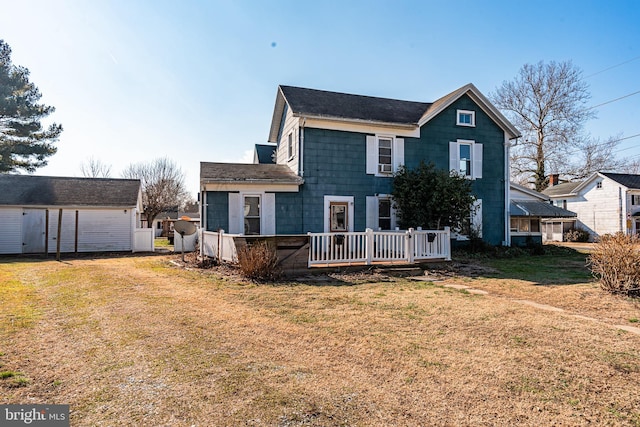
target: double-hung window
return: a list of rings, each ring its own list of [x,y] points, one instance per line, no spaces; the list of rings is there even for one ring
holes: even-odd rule
[[[450,142],[450,170],[451,172],[470,179],[475,179],[482,178],[482,169],[483,145],[471,140],[458,140],[454,142]]]
[[[392,230],[396,227],[397,223],[396,213],[393,204],[391,195],[387,194],[379,194],[366,197],[366,227],[375,230]]]
[[[392,227],[391,222],[392,218],[391,203],[391,199],[378,199],[378,228],[382,230],[391,230]]]
[[[380,137],[378,140],[378,172],[382,174],[391,174],[393,171],[392,155],[393,149],[393,140],[390,138],[384,138]]]
[[[294,153],[294,149],[293,132],[288,133],[287,148],[287,159],[289,160],[293,158]]]
[[[472,169],[471,150],[472,144],[468,143],[460,143],[458,146],[458,151],[459,167],[457,172],[461,175],[469,178],[472,174]]]
[[[246,195],[244,198],[244,235],[257,235],[261,234],[260,197],[260,195]]]
[[[639,205],[640,205],[640,195],[631,195],[631,204],[636,206]]]
[[[404,139],[386,135],[368,135],[366,138],[366,152],[367,156],[366,169],[367,174],[386,177],[390,176],[397,171],[400,165],[404,163]]]

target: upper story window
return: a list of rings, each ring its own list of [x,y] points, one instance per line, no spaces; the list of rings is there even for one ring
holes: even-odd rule
[[[389,176],[398,170],[399,166],[404,163],[404,139],[386,135],[377,135],[379,136],[368,135],[366,138],[366,173],[378,176]]]
[[[457,110],[457,120],[456,124],[459,126],[464,126],[475,127],[475,113],[474,111],[466,110]]]
[[[471,176],[472,163],[471,162],[471,150],[472,144],[468,143],[461,143],[458,145],[459,157],[459,167],[458,172],[462,175],[467,177]]]
[[[631,204],[634,205],[640,205],[640,195],[631,195]]]
[[[293,132],[290,132],[288,135],[287,146],[287,159],[292,159],[294,154],[293,137]]]
[[[475,179],[482,178],[482,171],[483,145],[471,140],[458,140],[454,142],[450,142],[450,169],[452,172],[470,179]]]
[[[384,174],[390,174],[393,172],[392,153],[393,142],[391,138],[378,138],[378,172]]]
[[[599,189],[603,188],[602,187],[602,181],[598,181],[596,184],[596,188]]]

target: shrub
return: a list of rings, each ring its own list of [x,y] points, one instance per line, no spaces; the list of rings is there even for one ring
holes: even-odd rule
[[[640,241],[636,235],[627,236],[622,233],[617,233],[613,235],[606,235],[602,237],[588,258],[588,263],[593,275],[599,279],[602,289],[614,294],[621,294],[631,296],[640,295],[640,256],[639,247]]]
[[[280,275],[276,250],[266,241],[259,241],[249,245],[239,248],[237,254],[240,270],[244,277],[257,281],[267,281],[277,279]]]
[[[589,233],[585,230],[580,228],[572,228],[565,233],[564,234],[564,240],[568,242],[588,242],[590,237]]]

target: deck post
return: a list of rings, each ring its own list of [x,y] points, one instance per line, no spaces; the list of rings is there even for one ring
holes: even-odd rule
[[[446,226],[448,227],[444,227],[445,235],[445,241],[444,246],[445,254],[445,260],[447,261],[451,261],[451,248],[450,231],[450,227]]]
[[[410,264],[414,262],[414,254],[413,247],[412,243],[413,243],[412,239],[414,236],[414,230],[413,228],[409,228],[405,233],[405,256],[407,260]]]
[[[371,266],[372,262],[374,253],[374,234],[372,229],[370,228],[366,228],[365,231],[366,235],[365,239],[366,247],[366,264]]]

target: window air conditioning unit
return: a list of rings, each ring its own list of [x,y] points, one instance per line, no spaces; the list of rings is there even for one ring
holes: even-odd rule
[[[379,163],[378,168],[379,173],[385,173],[385,174],[393,172],[392,171],[392,165],[390,164],[380,164]]]

